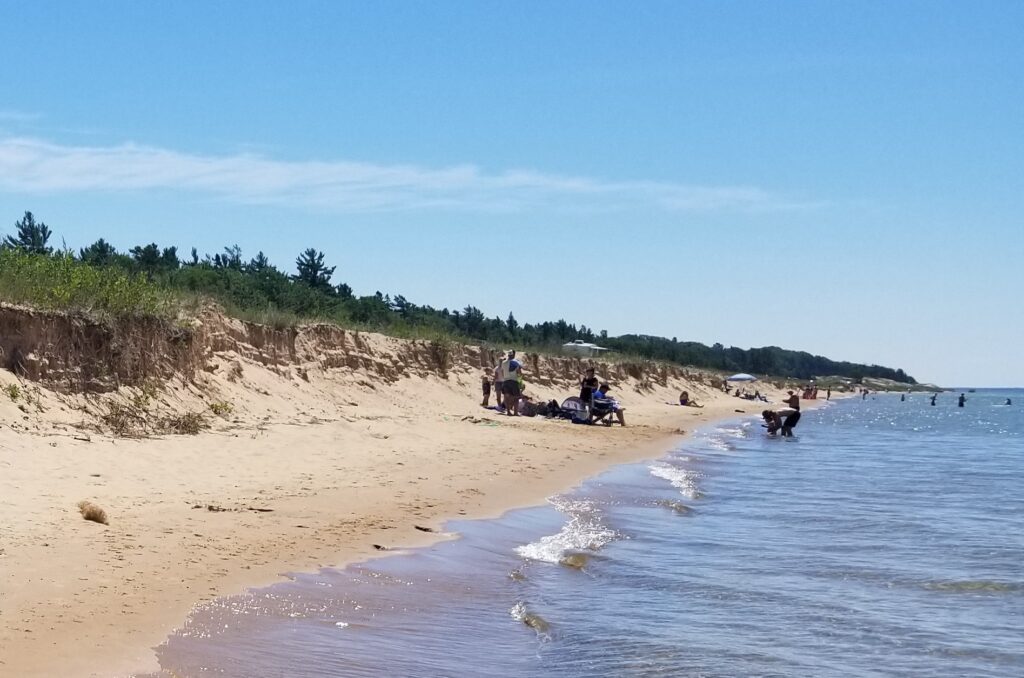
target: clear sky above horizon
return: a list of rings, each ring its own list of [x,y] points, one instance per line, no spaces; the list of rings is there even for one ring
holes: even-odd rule
[[[0,10],[0,234],[29,209],[74,249],[103,237],[123,249],[148,241],[211,254],[238,243],[247,259],[260,250],[289,271],[299,250],[316,246],[359,295],[379,290],[438,307],[476,306],[492,317],[514,312],[520,323],[562,318],[613,334],[643,333],[743,347],[777,345],[839,359],[901,367],[920,380],[952,385],[1024,386],[1024,274],[1024,2],[393,2],[41,3],[4,0]]]

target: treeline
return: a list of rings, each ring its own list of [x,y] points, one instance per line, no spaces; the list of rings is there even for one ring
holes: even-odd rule
[[[106,280],[104,290],[111,289],[111,273],[122,273],[135,290],[142,282],[155,289],[214,298],[231,314],[280,326],[311,320],[326,320],[344,325],[365,327],[403,336],[439,335],[492,343],[553,349],[575,339],[599,343],[620,352],[693,366],[806,379],[816,375],[836,375],[857,379],[867,376],[916,383],[901,370],[833,361],[819,356],[772,347],[748,350],[637,335],[615,337],[561,320],[520,324],[511,312],[507,318],[489,317],[471,304],[460,310],[438,309],[413,303],[400,294],[355,295],[350,285],[333,283],[336,267],[329,265],[323,252],[311,247],[298,254],[293,274],[272,265],[262,251],[247,260],[237,245],[225,247],[222,252],[200,256],[195,247],[183,258],[176,247],[149,243],[122,252],[102,238],[76,252],[50,246],[51,230],[28,211],[15,225],[15,233],[4,238],[0,247],[34,257],[60,259],[62,275],[68,279],[68,266],[97,271],[103,275],[77,275],[74,280]],[[77,288],[75,296],[49,293],[48,298],[82,299],[83,290]]]
[[[676,339],[631,334],[606,339],[603,344],[610,348],[648,358],[735,372],[775,375],[806,379],[816,376],[842,376],[858,381],[865,377],[884,378],[910,384],[917,382],[902,370],[875,365],[867,365],[833,360],[801,351],[794,351],[772,346],[760,348],[742,349],[734,347],[727,348],[717,342],[711,347],[697,342],[681,342]]]

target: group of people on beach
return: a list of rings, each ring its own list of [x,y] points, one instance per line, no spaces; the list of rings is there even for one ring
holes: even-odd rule
[[[525,394],[524,366],[516,357],[516,350],[509,350],[490,373],[484,373],[481,377],[483,398],[481,405],[486,408],[491,408],[490,401],[492,389],[496,396],[494,409],[508,416],[534,416],[538,415],[555,416],[563,413],[557,401],[553,400],[539,405]],[[626,426],[624,408],[610,393],[611,387],[597,378],[594,367],[589,367],[581,377],[579,399],[587,414],[587,424],[613,416],[621,426]]]
[[[525,387],[524,370],[522,362],[516,359],[516,350],[509,350],[494,368],[490,376],[486,373],[482,375],[483,407],[489,408],[492,385],[496,395],[496,407],[509,416],[518,416],[523,392]]]
[[[744,389],[736,388],[732,396],[748,400],[754,400],[764,402],[768,401],[767,397],[765,396],[757,389],[752,393],[750,393]]]

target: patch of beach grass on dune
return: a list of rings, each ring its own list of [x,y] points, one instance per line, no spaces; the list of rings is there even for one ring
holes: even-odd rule
[[[120,317],[129,316],[174,317],[178,307],[177,299],[170,291],[161,288],[141,275],[133,275],[115,268],[99,268],[82,264],[68,254],[40,255],[13,249],[1,249],[0,254],[0,300],[44,309],[102,314]]]

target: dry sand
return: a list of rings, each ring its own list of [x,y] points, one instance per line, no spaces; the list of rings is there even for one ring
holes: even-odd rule
[[[506,417],[479,407],[479,370],[457,364],[443,376],[409,374],[384,385],[368,370],[342,368],[300,375],[270,370],[232,354],[198,381],[169,383],[153,396],[152,409],[228,403],[212,430],[201,434],[128,439],[88,431],[101,405],[94,400],[37,390],[0,370],[0,387],[19,382],[21,398],[0,397],[0,676],[122,676],[156,669],[153,649],[184,621],[194,604],[278,580],[286,572],[341,565],[376,554],[374,544],[391,549],[413,546],[438,538],[414,526],[440,527],[446,518],[495,516],[508,509],[538,503],[613,464],[660,456],[686,432],[708,421],[758,412],[762,405],[723,395],[694,373],[659,384],[629,376],[615,381],[615,394],[627,408],[627,427],[575,426],[566,421]],[[563,398],[573,394],[568,380],[547,379],[547,385],[527,388],[538,397]],[[83,520],[77,505],[86,499],[105,509],[109,526]],[[708,405],[703,410],[669,405],[683,388]],[[385,353],[396,340],[377,337],[367,350]],[[116,396],[125,399],[149,398],[129,389]]]

